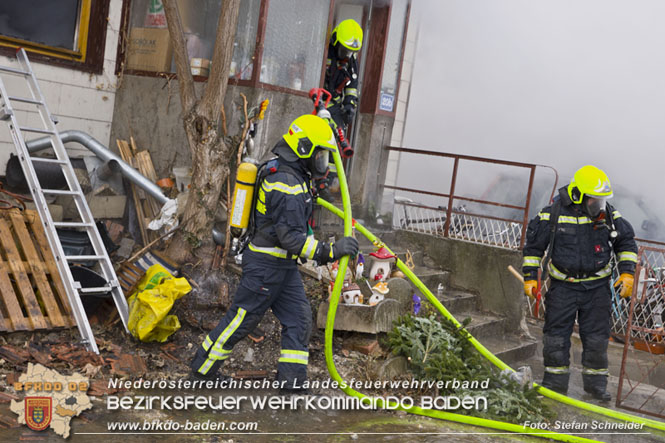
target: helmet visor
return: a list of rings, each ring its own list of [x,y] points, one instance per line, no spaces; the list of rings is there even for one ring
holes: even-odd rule
[[[338,55],[339,60],[348,59],[356,52],[340,44],[338,44],[338,45],[337,51]]]
[[[312,163],[313,168],[312,173],[317,176],[321,176],[325,175],[328,167],[329,159],[329,155],[330,151],[322,148],[317,148],[313,154]]]
[[[595,217],[599,216],[601,211],[605,209],[607,197],[602,197],[586,196],[584,204],[584,208],[588,215],[595,218]]]

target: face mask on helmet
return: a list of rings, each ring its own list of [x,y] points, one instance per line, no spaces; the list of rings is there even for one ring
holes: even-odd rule
[[[583,209],[590,217],[595,218],[599,216],[601,212],[605,209],[606,203],[606,197],[585,196],[583,203]]]
[[[330,151],[321,148],[317,148],[313,154],[309,159],[309,168],[311,173],[313,177],[321,177],[325,175],[327,171],[328,167],[329,159],[329,155]]]
[[[348,59],[355,53],[351,50],[340,44],[337,44],[337,53],[339,60]]]

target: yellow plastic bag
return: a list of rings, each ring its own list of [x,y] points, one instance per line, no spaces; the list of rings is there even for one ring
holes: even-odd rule
[[[173,306],[174,301],[191,291],[191,287],[185,278],[174,278],[162,265],[156,264],[149,268],[137,287],[137,291],[132,294],[128,300],[129,310],[128,327],[131,334],[143,342],[155,341],[164,342],[172,334],[180,328],[179,319],[174,315],[167,315]]]

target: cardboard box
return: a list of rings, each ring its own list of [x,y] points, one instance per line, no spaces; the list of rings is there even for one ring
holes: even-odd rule
[[[210,61],[209,59],[197,58],[191,58],[190,60],[190,64],[191,68],[198,68],[209,69],[210,67]]]
[[[209,69],[207,68],[205,68],[191,67],[191,71],[192,75],[199,76],[208,77],[209,75]]]
[[[172,48],[169,37],[168,29],[156,28],[132,28],[130,34],[129,43],[126,61],[126,68],[129,69],[159,72],[170,72],[172,56]]]

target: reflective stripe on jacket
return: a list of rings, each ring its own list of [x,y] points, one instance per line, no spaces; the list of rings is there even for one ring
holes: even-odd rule
[[[634,274],[637,257],[637,247],[632,226],[617,210],[608,205],[617,235],[612,243],[610,235],[611,227],[605,220],[592,220],[582,213],[580,205],[572,204],[563,187],[559,194],[562,202],[555,233],[555,238],[548,271],[553,278],[573,282],[582,282],[602,279],[611,276],[610,262],[613,251],[617,256],[619,272]],[[526,242],[523,252],[523,275],[526,280],[535,280],[540,263],[546,252],[550,241],[550,218],[552,206],[547,206],[529,222],[526,237]]]

